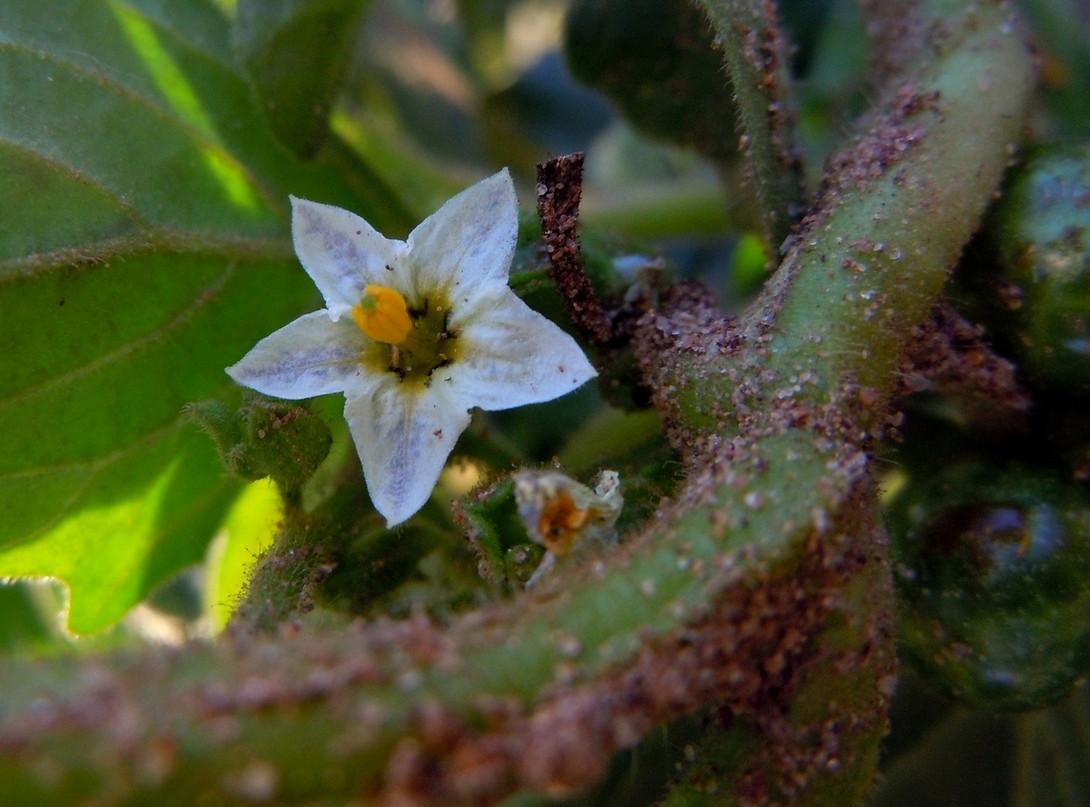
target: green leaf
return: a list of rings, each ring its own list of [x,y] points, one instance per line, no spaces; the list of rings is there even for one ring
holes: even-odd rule
[[[44,651],[51,646],[56,638],[46,615],[36,601],[33,585],[22,581],[18,581],[0,585],[0,655],[27,654]]]
[[[287,193],[354,208],[382,230],[395,217],[390,208],[366,209],[331,166],[298,167],[271,136],[232,60],[228,21],[204,0],[164,4],[150,0],[74,0],[59,11],[36,0],[8,0],[0,7],[0,367],[0,576],[53,576],[70,585],[70,629],[82,633],[104,628],[178,568],[197,561],[241,484],[227,477],[210,440],[180,417],[186,402],[229,394],[234,388],[223,371],[259,339],[318,303],[317,293],[291,253]]]
[[[188,400],[222,393],[231,384],[221,370],[264,333],[289,319],[310,292],[305,274],[287,265],[264,262],[241,263],[204,255],[165,254],[132,257],[92,271],[62,271],[6,284],[0,299],[0,366],[0,434],[7,448],[0,460],[0,575],[58,575],[72,586],[71,629],[90,632],[111,623],[169,573],[201,558],[205,542],[239,485],[226,475],[211,442],[192,427],[183,428],[179,409]],[[269,285],[281,291],[270,296]]]
[[[340,79],[350,54],[350,46],[357,22],[368,4],[368,0],[240,0],[237,7],[235,43],[261,105],[276,135],[282,143],[303,159],[313,157],[329,133],[328,117]]]
[[[952,805],[1002,805],[1008,803],[1009,762],[1014,746],[1013,728],[1009,719],[981,712],[956,710],[932,727],[921,743],[902,755],[886,769],[883,784],[869,802],[869,807],[948,807]]]
[[[217,633],[224,628],[245,590],[251,570],[258,556],[272,544],[278,524],[283,516],[283,502],[274,484],[267,480],[250,483],[232,507],[224,521],[222,533],[211,546],[205,568],[207,581],[204,592],[204,605]]]
[[[736,110],[732,87],[722,68],[722,54],[715,44],[716,36],[703,10],[687,0],[578,0],[571,5],[565,28],[565,50],[571,72],[580,80],[602,91],[614,102],[629,121],[649,135],[693,149],[725,167],[738,156]]]

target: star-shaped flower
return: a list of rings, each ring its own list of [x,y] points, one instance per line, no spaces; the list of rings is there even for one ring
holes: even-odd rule
[[[259,342],[241,361],[226,370],[236,382],[271,396],[296,400],[340,391],[346,396],[345,415],[360,458],[372,502],[391,527],[407,519],[426,502],[458,437],[470,422],[469,409],[499,410],[550,400],[577,388],[596,374],[576,342],[556,325],[524,304],[506,285],[517,238],[517,198],[506,169],[453,197],[402,241],[386,239],[360,217],[342,209],[293,197],[293,241],[300,261],[325,298],[326,309],[304,315]]]

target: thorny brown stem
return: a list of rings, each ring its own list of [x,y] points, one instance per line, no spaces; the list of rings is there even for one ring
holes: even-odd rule
[[[577,328],[595,343],[606,344],[613,338],[613,327],[609,317],[599,301],[581,260],[577,232],[584,154],[580,152],[540,163],[537,167],[537,195],[543,238],[552,270],[551,274],[566,304],[573,322]]]
[[[945,300],[940,300],[934,306],[927,321],[912,330],[906,353],[897,395],[929,391],[944,392],[969,396],[992,408],[993,412],[1005,412],[1010,418],[1023,417],[1029,412],[1032,402],[1030,396],[1019,384],[1013,363],[995,353],[984,339],[983,328],[968,321]]]
[[[868,50],[871,64],[874,68],[876,82],[882,82],[902,71],[916,55],[928,27],[934,23],[934,18],[918,13],[918,0],[857,0],[864,17],[869,46]]]

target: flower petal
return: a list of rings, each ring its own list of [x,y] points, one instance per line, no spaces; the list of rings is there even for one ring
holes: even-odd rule
[[[408,261],[414,284],[409,290],[417,296],[438,288],[445,289],[452,299],[489,283],[502,283],[506,285],[518,233],[517,197],[509,173],[505,169],[472,186],[446,202],[443,206],[414,229],[408,239],[409,252]]]
[[[331,318],[336,321],[361,300],[366,284],[374,284],[398,287],[405,283],[403,262],[407,248],[406,243],[385,238],[361,217],[341,208],[291,197],[293,242],[298,258],[323,295]]]
[[[357,376],[360,370],[360,355],[365,346],[365,337],[351,320],[332,321],[327,311],[323,310],[302,316],[262,340],[236,364],[225,370],[237,382],[265,394],[288,399],[301,399],[343,390],[349,385],[358,385]]]
[[[388,373],[388,380],[366,395],[347,394],[345,415],[360,457],[369,494],[376,509],[386,518],[388,528],[405,521],[426,503],[459,436],[471,420],[466,407],[454,404],[439,390],[422,388],[414,393]]]
[[[574,339],[545,317],[531,309],[506,286],[501,289],[493,289],[473,300],[464,320],[460,316],[454,325],[461,325],[459,361],[433,375],[433,384],[449,382],[447,391],[466,405],[488,410],[500,410],[550,400],[572,391],[597,374]]]

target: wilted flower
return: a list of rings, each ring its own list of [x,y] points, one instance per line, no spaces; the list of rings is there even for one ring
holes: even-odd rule
[[[532,540],[546,547],[547,551],[538,568],[526,583],[528,589],[552,568],[557,559],[582,546],[595,543],[603,544],[617,539],[615,524],[623,507],[619,474],[611,470],[600,470],[593,490],[556,471],[523,470],[513,475],[516,502],[519,516]]]
[[[469,407],[497,410],[550,400],[577,388],[596,373],[574,340],[556,325],[524,304],[506,285],[517,236],[517,199],[506,169],[453,197],[402,241],[386,239],[359,216],[336,207],[293,198],[293,240],[300,261],[325,298],[326,308],[303,316],[260,341],[241,361],[226,370],[237,382],[271,396],[298,399],[341,391],[346,395],[345,415],[361,460],[371,501],[392,527],[408,518],[426,502],[458,437],[470,422]]]

